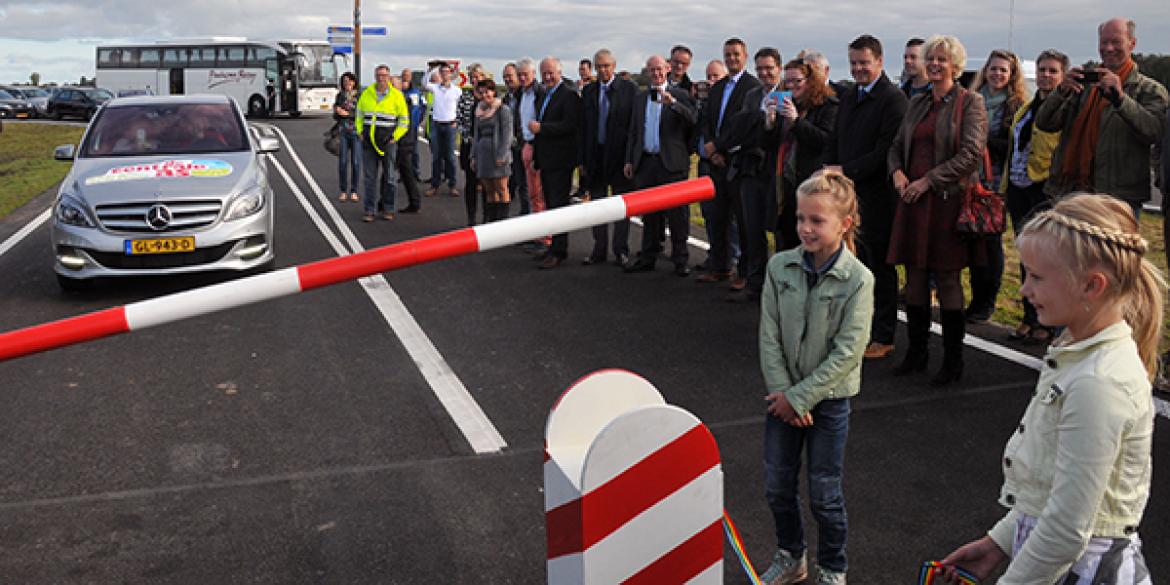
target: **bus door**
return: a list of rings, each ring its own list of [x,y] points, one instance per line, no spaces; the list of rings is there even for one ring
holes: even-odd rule
[[[294,57],[282,61],[281,66],[280,91],[281,101],[284,106],[283,110],[294,116],[300,115],[299,108],[297,74],[297,66]]]
[[[169,70],[169,81],[168,85],[169,89],[169,95],[182,95],[185,93],[184,74],[184,70],[180,68],[173,68]]]
[[[269,115],[281,110],[277,88],[281,85],[280,80],[280,70],[278,62],[275,58],[265,59],[265,97]]]

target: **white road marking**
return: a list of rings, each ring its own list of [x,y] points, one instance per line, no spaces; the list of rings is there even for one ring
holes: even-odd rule
[[[359,279],[360,284],[400,340],[439,400],[477,454],[500,452],[508,444],[490,420],[382,275]],[[364,247],[346,223],[305,166],[285,135],[279,128],[271,127],[279,136],[307,182],[353,252],[365,251]],[[314,222],[339,255],[349,254],[301,193],[297,198],[310,216],[317,216]],[[281,173],[296,195],[300,191],[281,168]],[[278,167],[274,157],[270,157]]]
[[[0,244],[0,257],[18,244],[26,237],[42,225],[51,217],[52,206],[38,215],[29,222],[14,234]]]

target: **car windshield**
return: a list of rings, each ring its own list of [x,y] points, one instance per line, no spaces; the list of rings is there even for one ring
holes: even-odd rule
[[[223,104],[160,104],[121,106],[104,109],[89,132],[82,153],[83,157],[128,156],[189,154],[241,151],[249,148],[244,128],[232,105]]]
[[[108,100],[114,97],[109,91],[101,89],[96,89],[89,92],[90,97],[96,99],[101,99]]]
[[[4,90],[0,90],[0,99],[11,100],[16,98],[10,93]]]
[[[326,45],[297,45],[296,49],[300,54],[298,58],[298,81],[303,86],[324,86],[329,87],[336,86],[338,80],[336,68],[332,58],[332,49]]]

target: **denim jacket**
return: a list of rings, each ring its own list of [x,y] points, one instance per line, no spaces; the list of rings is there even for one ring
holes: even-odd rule
[[[759,335],[761,366],[768,392],[782,392],[798,415],[803,416],[823,400],[850,397],[859,393],[863,354],[869,340],[873,310],[873,293],[874,279],[870,271],[847,249],[843,250],[833,267],[810,288],[801,261],[803,251],[802,247],[775,254],[769,262],[761,303]]]
[[[1136,531],[1147,503],[1152,472],[1151,451],[1155,416],[1150,383],[1127,324],[1121,321],[1082,341],[1055,345],[1047,352],[1034,395],[1019,426],[1009,439],[1002,463],[1005,480],[999,501],[1011,511],[988,533],[1001,549],[1010,553],[1020,513],[1035,517],[1039,520],[999,583],[1053,583],[1079,559],[1091,537],[1128,537]]]

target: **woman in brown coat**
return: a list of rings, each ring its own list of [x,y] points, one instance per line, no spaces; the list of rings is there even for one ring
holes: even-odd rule
[[[916,95],[911,102],[889,153],[888,164],[894,185],[899,195],[887,262],[905,266],[907,276],[906,299],[909,351],[893,373],[901,375],[925,369],[928,359],[927,348],[930,320],[930,298],[929,277],[933,272],[938,291],[943,332],[944,358],[941,370],[931,380],[931,385],[947,385],[959,379],[963,370],[962,347],[965,329],[960,271],[969,264],[969,244],[955,229],[967,181],[976,181],[988,130],[986,109],[981,95],[962,88],[957,82],[966,64],[966,51],[956,37],[937,35],[928,40],[923,50],[931,92]],[[956,150],[956,121],[961,129]]]

